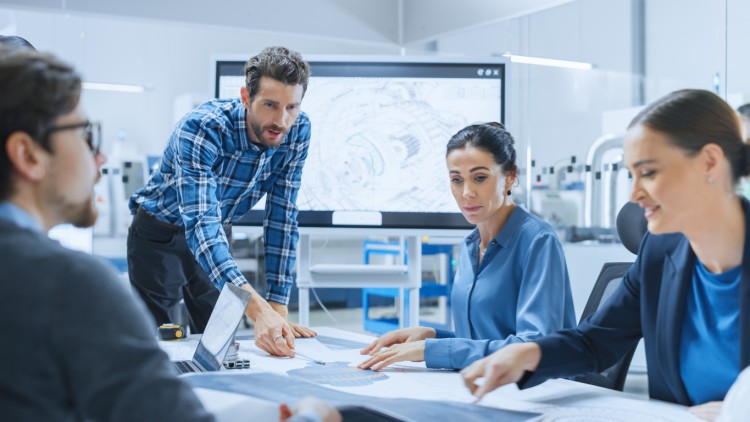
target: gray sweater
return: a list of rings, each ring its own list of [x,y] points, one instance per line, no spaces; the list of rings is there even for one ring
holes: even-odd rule
[[[145,307],[128,292],[108,265],[89,255],[68,250],[43,234],[21,228],[0,219],[0,360],[0,418],[10,421],[175,421],[212,420],[190,388],[173,374],[167,356],[157,345],[153,322],[148,319]]]

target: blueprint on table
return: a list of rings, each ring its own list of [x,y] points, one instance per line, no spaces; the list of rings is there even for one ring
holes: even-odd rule
[[[306,381],[272,373],[248,373],[228,376],[219,374],[197,374],[183,378],[195,388],[202,388],[243,394],[278,403],[293,403],[306,396],[314,396],[338,406],[351,405],[365,406],[407,421],[443,420],[472,422],[473,421],[526,421],[538,416],[538,413],[505,410],[466,403],[431,400],[400,399],[369,397],[339,391]]]

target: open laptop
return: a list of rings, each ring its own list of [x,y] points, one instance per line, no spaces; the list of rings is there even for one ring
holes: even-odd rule
[[[172,361],[179,374],[194,372],[203,372],[218,371],[221,367],[247,304],[251,297],[251,293],[230,283],[225,283],[191,361]]]

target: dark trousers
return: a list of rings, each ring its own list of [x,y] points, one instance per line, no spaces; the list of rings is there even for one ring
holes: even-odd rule
[[[198,262],[186,242],[184,229],[158,220],[140,208],[134,217],[128,233],[127,246],[128,273],[132,287],[136,290],[159,325],[171,322],[182,322],[180,303],[183,298],[187,309],[192,334],[203,332],[219,295],[218,290]],[[223,228],[231,245],[231,226]]]

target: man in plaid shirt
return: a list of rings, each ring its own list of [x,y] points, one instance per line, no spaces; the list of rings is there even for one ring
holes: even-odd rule
[[[146,185],[132,196],[128,205],[134,216],[128,235],[128,265],[130,281],[159,324],[170,322],[180,300],[185,299],[193,332],[203,332],[223,283],[229,282],[252,292],[253,296],[245,312],[254,323],[257,346],[271,354],[293,356],[294,337],[315,335],[314,331],[287,321],[287,310],[298,237],[296,199],[300,185],[302,168],[308,152],[311,129],[308,116],[299,109],[310,75],[309,66],[298,53],[282,47],[270,47],[248,60],[245,66],[246,86],[240,89],[240,98],[231,100],[211,100],[199,106],[179,122],[169,140],[156,171]],[[264,230],[266,274],[269,286],[267,301],[257,294],[240,272],[230,253],[231,224],[266,195]]]

